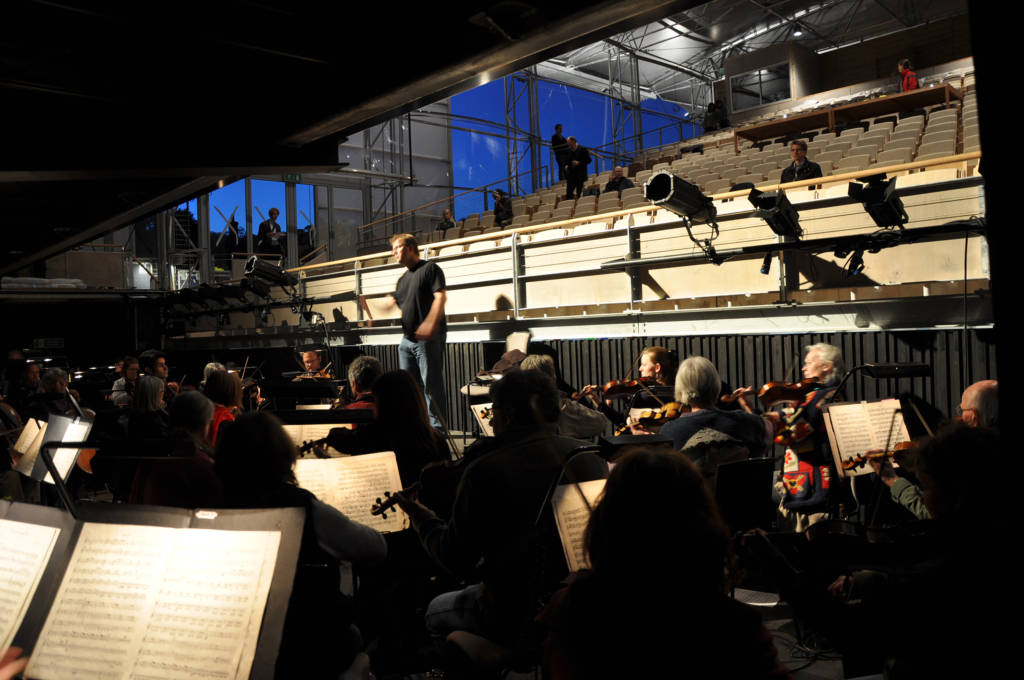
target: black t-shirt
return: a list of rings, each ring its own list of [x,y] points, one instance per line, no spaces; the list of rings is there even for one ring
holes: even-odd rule
[[[434,293],[446,289],[445,279],[442,269],[436,264],[422,259],[403,274],[398,281],[394,297],[401,309],[403,334],[407,339],[416,341],[415,331],[426,318],[434,299]],[[446,319],[442,315],[439,332],[443,335],[446,331]]]

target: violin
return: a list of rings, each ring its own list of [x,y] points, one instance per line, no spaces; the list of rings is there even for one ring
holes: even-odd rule
[[[658,384],[657,379],[653,377],[642,377],[637,379],[628,381],[622,380],[611,380],[604,385],[601,391],[604,398],[611,398],[631,396],[638,391],[647,389]]]
[[[330,457],[327,451],[327,446],[325,446],[327,439],[326,437],[320,439],[303,441],[302,445],[297,447],[297,455],[301,456],[305,453],[311,450],[317,458],[325,459]]]
[[[899,454],[905,453],[912,449],[917,448],[915,443],[906,441],[896,443],[891,450],[879,449],[869,450],[863,453],[842,461],[842,466],[843,470],[855,470],[867,464],[872,460],[878,460],[892,458]]]
[[[422,483],[418,481],[394,494],[388,491],[384,491],[384,499],[377,497],[370,511],[372,516],[382,516],[383,519],[387,519],[387,512],[399,502],[399,494],[409,495],[418,492],[422,487]]]
[[[616,437],[628,431],[632,425],[639,425],[646,428],[652,426],[659,427],[669,421],[678,418],[680,415],[691,412],[692,408],[688,405],[684,405],[678,402],[667,402],[662,408],[643,409],[634,417],[633,421],[615,432]]]
[[[821,385],[817,378],[809,378],[796,383],[787,383],[783,381],[769,382],[762,386],[758,392],[758,399],[766,410],[781,405],[795,405],[803,402],[809,393],[818,389]]]

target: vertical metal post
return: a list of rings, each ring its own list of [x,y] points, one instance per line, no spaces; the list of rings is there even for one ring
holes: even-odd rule
[[[334,186],[324,186],[326,197],[327,220],[326,229],[327,229],[328,259],[331,260],[340,259],[337,249],[337,242],[335,234],[334,213]]]
[[[523,259],[522,246],[519,240],[519,235],[517,232],[513,237],[511,246],[512,250],[512,258],[513,292],[514,296],[513,303],[513,309],[515,318],[519,318],[523,303],[526,298],[525,283],[520,280],[520,276],[525,272]]]
[[[639,61],[636,57],[636,55],[631,53],[630,57],[632,77],[632,98],[634,107],[633,114],[634,146],[633,148],[634,152],[643,148],[642,102],[640,95],[640,86]]]
[[[286,247],[285,267],[290,268],[298,266],[297,210],[296,197],[296,186],[294,182],[285,182]]]
[[[199,252],[199,269],[198,273],[200,283],[211,283],[214,279],[211,247],[210,226],[210,194],[206,193],[200,196],[197,201],[198,240],[197,245]]]
[[[626,257],[627,260],[640,259],[640,250],[639,235],[632,223],[632,216],[627,221],[627,237],[628,251]],[[630,279],[631,303],[631,308],[638,303],[642,302],[642,284],[640,275],[633,267],[626,270]]]
[[[362,295],[362,268],[364,264],[364,261],[356,261],[353,266],[355,279],[354,284],[354,293],[357,302],[356,317],[358,321],[365,321],[365,313],[360,299]]]
[[[253,214],[252,193],[251,179],[247,178],[244,181],[244,190],[245,214],[244,214],[246,233],[246,242],[245,247],[247,255],[252,254],[255,249]]]
[[[158,274],[158,282],[161,290],[173,290],[173,282],[171,274],[171,266],[169,260],[169,249],[168,245],[170,226],[168,211],[162,211],[156,215]]]
[[[539,111],[538,107],[539,99],[537,88],[536,66],[532,66],[525,71],[528,89],[528,103],[530,116],[529,125],[531,161],[531,183],[530,192],[539,191],[541,184],[540,163],[542,150],[539,123]]]

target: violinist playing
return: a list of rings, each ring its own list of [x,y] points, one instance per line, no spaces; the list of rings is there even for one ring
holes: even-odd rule
[[[663,426],[660,431],[661,435],[671,437],[676,451],[691,448],[699,441],[733,441],[746,449],[749,456],[760,457],[770,452],[774,429],[766,418],[739,410],[723,410],[717,407],[721,389],[721,379],[714,365],[705,357],[695,356],[688,358],[682,362],[676,375],[674,388],[675,398],[682,406],[683,413]],[[641,426],[634,426],[633,433],[643,433]],[[712,437],[708,430],[718,434]]]
[[[308,350],[301,353],[302,362],[305,372],[294,379],[296,381],[305,379],[320,378],[332,378],[329,368],[324,368],[321,352],[318,350]]]
[[[662,346],[649,346],[642,351],[637,371],[639,375],[637,380],[611,381],[600,388],[596,385],[588,385],[576,396],[589,399],[616,427],[627,422],[627,416],[611,408],[611,399],[618,396],[630,397],[629,410],[659,408],[674,397],[672,384],[678,362],[674,352]]]

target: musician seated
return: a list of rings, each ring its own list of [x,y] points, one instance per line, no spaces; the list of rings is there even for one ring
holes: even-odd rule
[[[236,413],[241,413],[242,403],[242,394],[240,377],[235,373],[231,373],[225,370],[214,370],[206,378],[202,393],[213,402],[215,409],[210,423],[208,437],[210,444],[216,446],[218,433],[223,423],[234,420]]]
[[[323,360],[320,351],[316,350],[303,351],[301,355],[303,366],[306,372],[293,379],[298,381],[305,378],[318,377],[330,377],[323,368]]]
[[[715,366],[707,359],[699,356],[686,358],[680,366],[675,379],[675,400],[691,410],[661,427],[660,434],[672,438],[674,446],[677,450],[685,451],[693,438],[699,436],[708,439],[707,429],[720,433],[746,447],[751,457],[769,455],[772,445],[773,429],[765,418],[742,411],[725,411],[716,407],[721,391],[721,380]]]
[[[374,382],[372,390],[377,410],[377,416],[375,422],[363,424],[357,429],[333,428],[327,436],[327,443],[341,453],[352,455],[394,450],[402,483],[409,484],[419,479],[421,469],[428,463],[448,459],[449,453],[445,442],[431,426],[427,416],[425,400],[419,387],[408,372],[399,370],[384,374]]]
[[[222,488],[214,470],[212,456],[213,450],[206,435],[214,416],[214,403],[200,392],[192,390],[183,393],[172,404],[169,415],[170,428],[167,437],[171,444],[169,455],[177,457],[188,457],[188,460],[144,461],[138,464],[129,498],[129,503],[188,508],[220,507],[222,500]]]
[[[113,384],[110,398],[116,406],[124,408],[131,405],[135,385],[138,378],[140,368],[138,359],[132,356],[125,356],[121,365],[121,376]]]
[[[563,392],[559,392],[559,401],[558,432],[563,436],[576,439],[590,439],[605,432],[610,424],[609,419],[599,411],[588,407],[570,398]],[[532,354],[525,357],[520,365],[522,370],[537,370],[551,378],[557,385],[558,379],[554,361],[551,356]]]
[[[364,355],[358,357],[350,363],[347,373],[350,388],[353,395],[353,401],[343,408],[347,409],[376,409],[376,403],[372,389],[375,383],[382,375],[382,367],[379,360],[372,356]]]
[[[545,648],[544,677],[556,680],[631,678],[733,678],[756,679],[789,677],[779,662],[771,637],[756,610],[727,596],[728,581],[735,577],[726,526],[705,484],[689,459],[669,452],[633,447],[625,450],[608,478],[605,489],[588,522],[584,538],[590,568],[575,575],[569,586],[556,593],[541,619],[549,631]]]
[[[662,346],[649,346],[642,351],[638,368],[639,381],[644,387],[624,392],[629,398],[627,408],[630,412],[635,409],[658,408],[672,399],[672,382],[674,378],[677,361],[676,353]],[[611,407],[612,401],[605,395],[601,394],[598,385],[587,385],[581,390],[580,395],[589,399],[615,425],[621,425],[627,422],[627,414],[620,413]]]
[[[46,421],[51,414],[60,415],[76,414],[73,404],[68,396],[68,377],[66,372],[62,369],[54,367],[45,370],[40,378],[39,391],[27,396],[22,414],[23,417]]]
[[[297,485],[293,469],[296,456],[296,447],[277,418],[268,413],[249,413],[224,426],[216,450],[216,471],[223,484],[227,506],[238,508],[266,508],[299,507],[305,510],[305,521],[296,571],[277,660],[276,677],[336,678],[362,654],[359,631],[352,626],[353,612],[351,601],[340,592],[339,561],[348,561],[358,566],[377,563],[385,558],[387,549],[383,536],[375,530],[352,520]]]
[[[514,646],[526,640],[536,613],[537,597],[553,591],[567,570],[551,512],[549,492],[562,474],[563,464],[572,450],[586,443],[555,435],[554,428],[560,407],[554,381],[537,371],[512,370],[490,387],[495,435],[492,445],[467,466],[456,494],[449,522],[444,521],[428,508],[404,494],[399,494],[400,505],[408,514],[427,552],[457,577],[475,580],[479,563],[482,583],[438,596],[429,605],[426,616],[427,628],[439,641],[455,629],[473,632],[497,643]],[[580,466],[578,481],[604,476],[603,462],[596,468]]]

